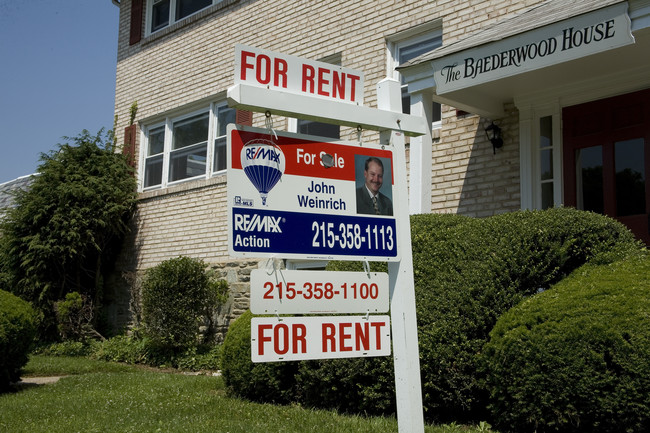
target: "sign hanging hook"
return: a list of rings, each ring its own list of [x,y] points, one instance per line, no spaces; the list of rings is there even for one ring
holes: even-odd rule
[[[274,136],[276,141],[278,140],[277,134],[273,128],[273,123],[271,115],[271,113],[268,109],[265,113],[265,125],[268,131],[269,131],[268,134],[269,136],[273,135]]]
[[[368,261],[366,260],[364,260],[363,263],[364,271],[366,272],[369,279],[371,278],[370,271],[370,266]]]
[[[362,140],[362,129],[361,125],[357,125],[356,131],[357,133],[357,141],[358,141],[360,146],[362,146],[363,145]]]

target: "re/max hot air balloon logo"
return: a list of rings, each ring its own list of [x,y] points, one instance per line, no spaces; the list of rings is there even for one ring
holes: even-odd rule
[[[254,139],[247,142],[243,147],[241,151],[240,158],[243,169],[246,175],[253,185],[258,191],[262,200],[262,204],[266,206],[268,195],[274,186],[280,181],[285,169],[285,157],[280,147],[275,144],[271,141],[263,139]]]

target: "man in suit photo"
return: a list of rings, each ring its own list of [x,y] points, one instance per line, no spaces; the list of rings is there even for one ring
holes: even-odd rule
[[[380,191],[383,184],[384,166],[381,159],[372,156],[365,160],[363,176],[365,181],[363,185],[356,189],[356,193],[357,213],[366,214],[384,215],[393,216],[393,207],[391,199]]]

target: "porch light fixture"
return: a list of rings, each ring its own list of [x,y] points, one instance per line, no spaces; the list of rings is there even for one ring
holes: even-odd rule
[[[485,128],[485,132],[488,139],[493,145],[493,151],[496,155],[496,148],[501,148],[503,145],[503,140],[501,136],[501,128],[495,125],[493,121],[490,125]]]

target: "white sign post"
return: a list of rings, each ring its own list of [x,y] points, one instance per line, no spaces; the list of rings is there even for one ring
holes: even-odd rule
[[[268,143],[257,142],[255,138],[241,140],[235,150],[229,141],[228,203],[229,211],[229,242],[231,255],[278,257],[341,259],[346,260],[380,260],[389,262],[389,292],[391,316],[333,316],[280,317],[280,312],[304,308],[313,312],[323,309],[344,312],[355,310],[358,306],[341,307],[348,299],[350,284],[362,284],[357,275],[324,276],[309,272],[304,275],[289,273],[285,281],[273,281],[258,274],[253,274],[251,297],[271,301],[266,305],[257,305],[258,300],[251,299],[251,307],[257,311],[274,312],[277,316],[253,318],[251,325],[251,349],[254,362],[389,355],[392,328],[398,424],[400,433],[415,433],[424,431],[411,245],[404,135],[424,135],[429,128],[426,119],[401,113],[401,94],[399,81],[387,78],[378,84],[378,110],[360,106],[363,76],[358,72],[258,49],[238,45],[236,49],[235,85],[227,91],[230,106],[377,130],[382,144],[376,152],[388,145],[395,150],[395,158],[391,158],[394,212],[389,217],[378,215],[359,216],[359,204],[353,213],[349,188],[328,179],[351,180],[350,173],[333,177],[329,173],[322,182],[302,181],[306,186],[290,189],[278,201],[295,198],[303,209],[294,215],[282,208],[274,210],[268,189],[257,187],[255,191],[231,193],[231,181],[245,182],[241,174],[248,163],[261,166],[261,171],[282,176],[293,158],[300,164],[300,155],[315,155],[311,170],[297,169],[293,175],[304,176],[306,172],[336,167],[353,166],[352,159],[341,157],[334,149],[300,153],[295,148],[287,159],[280,145],[273,143],[271,136],[283,134],[267,131]],[[311,229],[311,243],[295,244],[275,235],[296,229],[304,236],[304,220]],[[372,277],[366,276],[366,298],[380,297],[382,282],[373,292]],[[369,314],[371,307],[380,313],[384,307],[370,303],[364,307]],[[326,198],[309,197],[305,192],[334,196]],[[389,231],[394,242],[387,243]],[[358,148],[369,147],[364,143],[358,143]]]
[[[395,165],[402,168],[396,174],[397,195],[398,199],[396,203],[397,230],[402,242],[402,247],[401,261],[388,263],[393,341],[393,347],[398,425],[399,433],[424,432],[424,427],[417,327],[411,239],[407,181],[406,176],[405,142],[403,134],[393,131],[382,134],[381,141],[386,140],[386,134],[394,148]],[[386,79],[379,82],[377,88],[378,105],[380,109],[401,111],[401,91],[399,82],[392,79]]]

